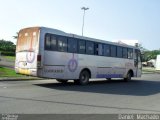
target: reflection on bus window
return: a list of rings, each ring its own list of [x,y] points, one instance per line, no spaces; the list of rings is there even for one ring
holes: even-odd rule
[[[79,40],[79,45],[78,43],[79,47],[79,50],[78,48],[79,52],[79,53],[84,54],[85,54],[85,49],[86,49],[85,45],[85,41],[83,40]]]
[[[58,37],[58,51],[66,52],[67,50],[67,39],[64,37]]]
[[[77,53],[77,40],[72,38],[69,38],[68,41],[68,52],[75,53]]]

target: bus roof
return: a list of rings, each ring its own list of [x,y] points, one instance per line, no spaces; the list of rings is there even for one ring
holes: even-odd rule
[[[57,29],[45,27],[40,27],[36,26],[38,27],[30,27],[22,29],[19,31],[27,29],[37,29],[35,28],[39,29],[38,28],[43,31],[47,33],[55,34],[69,37],[78,38],[79,39],[92,41],[97,42],[109,44],[114,45],[125,47],[130,47],[131,48],[138,49],[138,47],[125,44],[122,44],[114,42],[103,40],[89,37],[77,35],[76,34],[68,33],[65,32]]]

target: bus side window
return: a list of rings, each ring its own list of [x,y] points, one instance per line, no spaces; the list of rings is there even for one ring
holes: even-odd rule
[[[111,57],[116,57],[116,46],[112,45],[111,48]]]
[[[45,50],[50,50],[50,43],[51,45],[50,38],[50,34],[46,34],[45,37]]]
[[[86,41],[86,54],[88,54],[93,55],[94,53],[94,43],[90,41]]]
[[[128,49],[128,57],[129,59],[133,59],[133,49],[129,48]]]
[[[127,52],[127,48],[123,48],[123,58],[128,58]]]
[[[117,49],[117,57],[122,58],[123,54],[121,53],[123,53],[122,49],[123,48],[118,46]]]
[[[85,54],[86,49],[85,45],[85,41],[83,40],[79,40],[78,43],[78,52],[81,54]]]
[[[104,44],[103,47],[103,55],[106,56],[110,56],[111,51],[110,50],[110,45],[106,44]]]
[[[67,38],[65,37],[59,36],[58,39],[58,51],[65,52],[67,52]]]
[[[56,36],[54,35],[51,36],[50,45],[50,49],[54,51],[57,51],[57,43]]]
[[[68,38],[68,52],[75,53],[77,53],[77,40],[73,38]]]

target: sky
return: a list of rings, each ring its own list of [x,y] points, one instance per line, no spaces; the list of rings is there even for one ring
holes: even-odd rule
[[[81,35],[82,33],[82,26],[83,10],[80,9],[84,6],[90,9],[86,11],[84,25],[84,36],[105,40],[109,41],[118,40],[138,40],[141,45],[145,48],[149,50],[153,50],[160,49],[160,0],[0,0],[0,39],[10,40],[16,44],[16,40],[12,38],[19,30],[23,28],[37,26],[41,26],[53,28],[61,30],[65,32],[70,33]]]

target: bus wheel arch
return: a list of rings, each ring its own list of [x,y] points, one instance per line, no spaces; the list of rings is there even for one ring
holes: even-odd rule
[[[87,68],[83,68],[85,69],[82,69],[79,75],[79,80],[77,81],[80,85],[84,85],[88,84],[89,80],[90,77],[91,79],[91,71]]]
[[[124,79],[125,82],[127,82],[131,80],[131,77],[134,77],[134,73],[132,69],[131,69],[129,70],[128,71],[126,77]]]
[[[91,73],[90,69],[86,68],[85,68],[83,69],[82,69],[80,73],[84,71],[87,71],[89,74],[89,78],[91,78]],[[80,75],[80,74],[79,73],[79,75]]]
[[[130,72],[131,73],[131,77],[134,77],[134,73],[132,69],[131,69],[127,72],[129,73]]]

